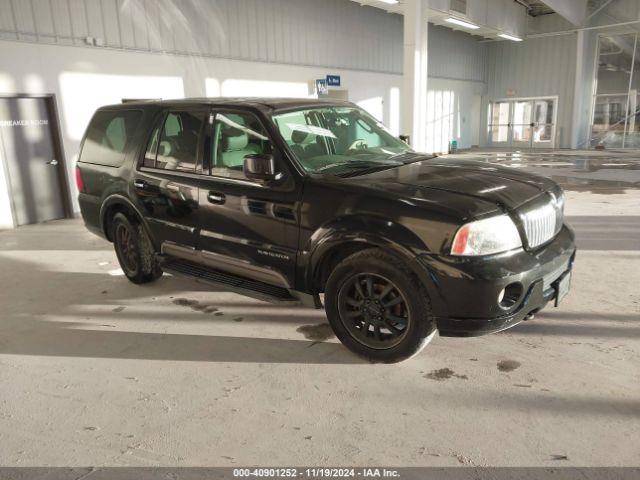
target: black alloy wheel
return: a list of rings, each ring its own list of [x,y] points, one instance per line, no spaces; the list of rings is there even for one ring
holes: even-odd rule
[[[163,275],[153,246],[148,235],[143,227],[135,218],[127,216],[122,213],[118,213],[114,215],[110,226],[112,234],[111,236],[119,263],[126,277],[134,283],[141,284],[153,282]]]
[[[396,285],[388,279],[378,274],[364,273],[355,275],[345,282],[340,291],[338,301],[340,317],[345,327],[353,337],[367,347],[378,349],[391,348],[400,343],[406,334],[410,321],[409,308],[405,297]]]
[[[431,312],[429,297],[426,288],[413,271],[405,259],[376,247],[359,251],[346,258],[333,269],[325,285],[325,308],[329,322],[336,335],[346,347],[372,362],[394,363],[404,360],[418,353],[435,336],[436,322]]]
[[[116,226],[115,233],[115,240],[116,245],[122,265],[121,265],[128,275],[135,275],[139,268],[138,257],[139,259],[139,254],[136,243],[134,241],[134,234],[131,230],[131,225],[120,223]]]

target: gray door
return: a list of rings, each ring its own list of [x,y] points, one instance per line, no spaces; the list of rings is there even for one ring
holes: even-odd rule
[[[63,164],[60,159],[56,158],[47,98],[0,98],[0,159],[4,166],[8,179],[15,225],[21,225],[41,222],[65,217],[63,199],[59,175],[64,175]]]

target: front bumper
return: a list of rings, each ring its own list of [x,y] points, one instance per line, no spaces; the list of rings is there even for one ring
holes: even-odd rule
[[[433,310],[441,336],[474,336],[497,332],[511,327],[523,321],[528,314],[539,311],[557,296],[556,282],[571,270],[576,251],[573,232],[566,224],[554,239],[542,247],[532,251],[521,250],[480,258],[431,255],[421,255],[418,259],[421,265],[427,270]],[[521,293],[517,301],[507,308],[499,305],[497,299],[501,290],[511,284],[520,284]]]

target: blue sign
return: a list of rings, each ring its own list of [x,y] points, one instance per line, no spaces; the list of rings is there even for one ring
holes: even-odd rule
[[[341,79],[340,75],[327,75],[326,77],[326,81],[328,86],[335,86],[337,87],[341,86]]]
[[[317,93],[320,95],[324,95],[328,94],[328,90],[327,83],[326,79],[317,79],[316,81],[316,85]]]

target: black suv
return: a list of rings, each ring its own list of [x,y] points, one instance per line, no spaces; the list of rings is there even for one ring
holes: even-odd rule
[[[529,318],[551,300],[557,305],[568,290],[575,251],[573,231],[563,222],[564,196],[559,186],[549,179],[482,162],[443,159],[418,153],[388,132],[382,124],[352,103],[303,99],[196,99],[176,101],[130,103],[100,108],[95,114],[84,137],[76,172],[82,216],[88,228],[113,242],[122,270],[133,283],[153,282],[165,271],[185,275],[250,296],[278,302],[300,302],[321,309],[323,292],[326,312],[335,334],[349,349],[374,361],[397,362],[417,353],[438,331],[441,336],[471,336],[503,330]]]

